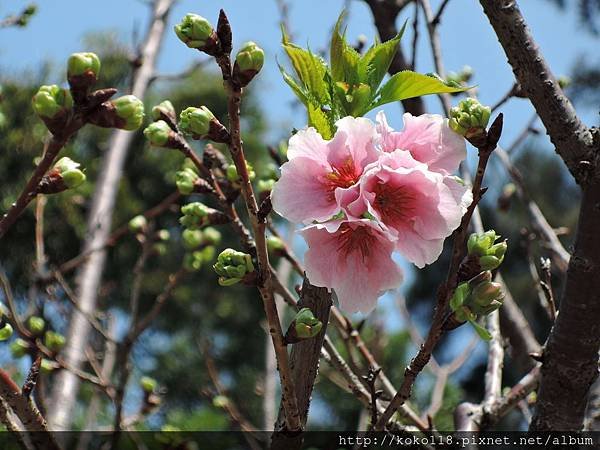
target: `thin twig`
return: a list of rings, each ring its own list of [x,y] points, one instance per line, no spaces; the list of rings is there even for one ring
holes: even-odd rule
[[[301,426],[295,390],[287,350],[273,293],[270,267],[265,234],[266,222],[258,217],[258,206],[249,176],[241,138],[240,113],[240,106],[242,98],[242,89],[232,80],[232,66],[229,54],[222,54],[216,58],[221,69],[228,96],[228,111],[230,140],[228,144],[229,150],[241,180],[241,191],[249,216],[254,236],[258,266],[258,288],[261,295],[277,359],[282,389],[282,402],[284,406],[286,417],[286,429],[290,431],[300,430]],[[229,27],[225,13],[221,9],[220,22],[225,29]]]
[[[483,194],[482,184],[488,160],[496,146],[502,127],[502,114],[493,123],[488,134],[486,143],[479,150],[479,159],[477,171],[472,187],[473,199],[462,219],[461,223],[455,232],[451,261],[446,280],[438,289],[437,298],[433,319],[428,335],[418,352],[405,371],[401,387],[376,425],[375,430],[383,430],[387,422],[393,414],[410,396],[414,382],[417,376],[429,362],[432,353],[443,333],[443,323],[450,298],[457,284],[459,266],[466,253],[466,241],[468,233],[468,226],[475,209]]]
[[[497,310],[487,315],[487,327],[492,337],[489,346],[487,369],[485,376],[485,394],[482,406],[484,411],[490,410],[496,402],[498,402],[501,396],[502,378],[502,373],[504,354],[500,329],[499,314]]]
[[[432,26],[438,26],[441,21],[442,16],[446,7],[448,6],[449,0],[443,0],[437,12],[431,21]]]
[[[102,246],[86,250],[73,258],[61,264],[57,269],[63,275],[75,269],[89,258],[89,256],[95,252],[101,251],[109,247],[116,245],[116,243],[130,232],[128,222],[114,230],[107,239]],[[181,197],[180,191],[175,191],[156,205],[152,207],[140,214],[148,220],[156,218],[172,208]]]

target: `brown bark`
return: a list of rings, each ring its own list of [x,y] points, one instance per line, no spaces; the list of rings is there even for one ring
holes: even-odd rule
[[[543,356],[542,379],[538,397],[537,407],[531,426],[532,430],[577,430],[582,429],[588,391],[598,374],[598,353],[600,349],[600,241],[598,234],[600,227],[600,180],[588,185],[584,190],[574,252],[570,260],[565,288],[559,314],[550,336]]]
[[[584,181],[592,165],[594,157],[592,150],[593,142],[591,131],[581,122],[568,98],[563,93],[533,38],[516,2],[512,0],[479,0],[507,56],[516,78],[523,91],[530,100],[546,128],[548,134],[557,151],[575,178],[580,183]]]
[[[331,295],[326,288],[316,287],[310,284],[309,280],[305,277],[303,282],[301,298],[298,303],[298,308],[308,307],[323,324],[322,328],[319,334],[313,338],[301,341],[292,346],[290,361],[293,380],[296,387],[297,402],[303,428],[306,424],[312,391],[318,370],[319,360],[329,320],[330,311],[332,304]]]
[[[597,235],[600,225],[600,184],[597,163],[600,141],[578,118],[571,104],[562,92],[537,46],[514,0],[479,0],[493,27],[513,69],[516,79],[532,103],[545,126],[556,150],[582,188],[583,194],[574,252],[570,259],[560,312],[551,333],[543,356],[542,375],[536,411],[531,424],[531,429],[536,431],[551,430],[577,430],[582,429],[588,390],[598,374],[598,352],[600,348],[600,240]]]
[[[312,338],[293,344],[290,357],[290,365],[292,373],[292,378],[296,391],[296,395],[301,424],[304,429],[307,421],[311,398],[319,366],[319,360],[327,329],[332,302],[331,294],[326,288],[314,287],[305,276],[302,287],[301,296],[297,304],[298,308],[308,307],[323,324],[322,328],[318,335]],[[273,436],[273,443],[272,448],[300,448],[296,446],[301,444],[301,439],[295,439],[299,436],[287,436],[285,432],[285,412],[281,404],[278,420],[275,427],[276,431]]]

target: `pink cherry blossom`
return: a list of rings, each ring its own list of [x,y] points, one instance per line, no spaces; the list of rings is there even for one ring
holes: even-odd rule
[[[304,258],[306,274],[312,284],[335,290],[342,309],[349,312],[369,312],[376,305],[378,297],[388,290],[397,288],[402,283],[402,273],[391,257],[395,245],[388,235],[374,222],[365,218],[359,221],[338,221],[334,223],[313,225],[300,230],[309,247]]]
[[[390,152],[400,149],[409,151],[415,160],[427,164],[429,169],[444,174],[450,174],[456,172],[460,163],[466,158],[466,147],[464,138],[450,129],[448,125],[448,120],[439,115],[433,114],[425,114],[418,116],[414,116],[409,113],[403,114],[404,126],[403,131],[397,132],[388,126],[384,112],[378,112],[377,117],[377,130],[381,137],[381,143],[383,151]]]
[[[364,215],[368,213],[381,223],[394,236],[396,249],[419,268],[434,262],[439,256],[442,250],[444,241],[458,226],[466,208],[472,201],[470,191],[453,178],[428,170],[428,166],[415,160],[408,151],[398,150],[381,155],[378,162],[367,168],[361,179],[359,198],[349,205],[348,209],[355,215]]]
[[[298,132],[290,140],[287,154],[289,161],[282,166],[280,179],[275,185],[271,194],[273,209],[282,216],[293,222],[309,224],[315,221],[325,221],[336,215],[342,207],[348,191],[358,182],[366,166],[377,160],[379,153],[375,145],[377,136],[375,126],[369,119],[346,117],[337,122],[337,132],[331,141],[325,141],[313,127]]]

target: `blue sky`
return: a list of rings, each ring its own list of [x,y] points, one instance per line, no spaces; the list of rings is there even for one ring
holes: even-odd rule
[[[88,31],[113,30],[130,43],[135,30],[143,37],[150,10],[141,0],[104,0],[100,2],[75,0],[54,0],[50,2],[39,2],[39,12],[26,29],[5,29],[0,32],[0,70],[3,75],[13,74],[47,60],[64,61],[71,52],[84,50],[81,37]],[[172,25],[188,12],[195,12],[215,21],[220,7],[225,9],[233,26],[235,45],[251,39],[263,46],[267,54],[266,65],[257,82],[266,94],[260,99],[272,124],[272,136],[282,136],[290,126],[302,127],[305,121],[303,112],[289,108],[294,98],[281,79],[275,60],[286,61],[280,48],[279,16],[275,0],[180,0],[171,15],[169,29],[159,64],[160,72],[174,73],[186,67],[200,56],[179,42],[172,31]],[[513,78],[505,57],[478,2],[474,0],[452,0],[447,8],[440,30],[446,70],[456,70],[467,64],[475,69],[474,82],[480,86],[479,96],[483,102],[494,103],[511,87]],[[557,75],[568,74],[579,56],[584,53],[593,54],[598,43],[597,39],[581,30],[581,25],[574,12],[562,12],[552,6],[548,0],[529,0],[519,2],[538,43]],[[349,5],[348,38],[352,42],[362,33],[370,39],[376,35],[369,10],[361,0],[290,0],[290,22],[295,41],[303,45],[309,43],[313,50],[325,49],[332,25],[345,5]],[[505,143],[520,131],[519,125],[528,119],[532,110],[525,100],[517,100],[505,107]],[[422,72],[434,71],[422,19],[420,21],[422,38],[418,48],[417,69]],[[409,6],[399,18],[399,24],[408,19],[409,23],[402,45],[407,49],[412,39],[412,19],[415,9]],[[0,3],[0,17],[21,9],[27,2],[21,0]],[[400,106],[390,105],[386,107],[392,125],[401,128]],[[587,123],[597,120],[596,111],[585,111],[583,116]],[[436,98],[426,100],[431,111],[440,109]],[[441,0],[431,0],[434,10]]]

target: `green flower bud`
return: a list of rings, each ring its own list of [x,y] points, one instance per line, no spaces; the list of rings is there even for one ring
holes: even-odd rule
[[[250,41],[245,43],[239,51],[236,56],[234,68],[234,76],[241,86],[245,86],[250,83],[250,82],[262,68],[264,63],[264,51],[255,43]]]
[[[128,226],[130,231],[136,233],[141,232],[145,229],[147,225],[147,221],[146,217],[142,215],[138,215],[133,218],[129,221]]]
[[[468,138],[484,131],[489,121],[491,114],[491,108],[483,105],[473,98],[468,98],[459,102],[458,106],[451,108],[450,112],[449,123],[450,128],[456,132]]]
[[[142,376],[140,379],[139,384],[140,382],[140,387],[147,393],[152,393],[157,387],[157,381],[154,379],[150,377],[146,376]]]
[[[69,91],[69,90],[61,88],[57,85],[45,85],[40,87],[38,91],[34,96],[32,100],[32,106],[37,115],[43,118],[52,119],[58,118],[60,114],[66,114],[73,106],[73,100]]]
[[[501,265],[503,259],[498,258],[494,256],[483,256],[479,257],[479,265],[482,271],[483,270],[493,270],[500,266],[500,263]]]
[[[194,253],[199,253],[198,257],[200,257],[204,263],[210,263],[215,260],[215,255],[216,251],[214,246],[208,246],[206,247],[200,251]]]
[[[229,400],[226,396],[222,395],[218,395],[214,397],[212,402],[214,407],[220,408],[224,408],[229,405]]]
[[[157,238],[161,241],[168,241],[170,238],[170,233],[169,231],[165,229],[162,229],[157,232]]]
[[[179,127],[183,132],[200,136],[205,136],[209,134],[211,126],[211,121],[216,120],[214,116],[210,110],[204,106],[199,107],[201,108],[191,107],[187,108],[180,113],[180,118]]]
[[[28,353],[30,347],[28,342],[21,338],[17,338],[10,346],[11,355],[15,358],[20,358],[24,356]]]
[[[74,161],[67,157],[64,157],[58,160],[54,166],[54,168],[60,176],[64,184],[68,189],[72,189],[77,187],[83,183],[86,179],[86,175],[80,170],[79,171],[80,164]]]
[[[111,101],[111,102],[115,108],[116,114],[126,122],[119,127],[130,131],[137,130],[142,125],[144,117],[144,107],[143,102],[133,95],[126,95],[116,99]]]
[[[217,228],[211,227],[207,227],[203,229],[203,236],[204,238],[203,243],[207,245],[211,245],[216,246],[220,244],[222,237],[221,232],[216,229]]]
[[[277,180],[269,179],[267,180],[259,180],[257,184],[257,190],[259,194],[264,193],[271,192],[276,181]]]
[[[182,233],[183,244],[186,249],[190,250],[194,249],[198,247],[202,244],[204,236],[202,231],[198,229],[185,229]]]
[[[490,247],[488,254],[492,254],[498,258],[502,259],[504,256],[507,250],[507,242],[506,240],[504,241],[496,244]]]
[[[27,323],[27,327],[29,331],[35,335],[40,335],[44,330],[45,326],[45,322],[43,318],[36,316],[32,316],[28,319]]]
[[[55,368],[55,363],[50,360],[43,358],[41,361],[40,367],[40,371],[45,374],[48,374],[52,372]]]
[[[238,283],[245,275],[254,271],[254,267],[250,255],[229,248],[222,251],[219,255],[216,262],[212,267],[219,276],[219,280],[218,281],[221,286],[229,286]]]
[[[195,216],[187,215],[183,215],[185,216],[180,217],[179,221],[182,226],[187,229],[195,229],[200,227],[203,223],[203,219],[199,218]]]
[[[494,230],[490,230],[483,233],[475,233],[471,234],[468,240],[467,245],[468,253],[477,255],[482,256],[487,255],[494,243],[500,236],[496,234]]]
[[[169,100],[165,100],[152,108],[152,118],[156,121],[161,120],[163,116],[165,116],[175,119],[176,115],[175,109],[173,105]]]
[[[174,27],[175,32],[179,39],[189,47],[201,49],[206,46],[209,40],[213,39],[214,33],[213,27],[207,19],[196,14],[188,13],[179,24]]]
[[[231,164],[227,166],[226,171],[226,176],[229,181],[234,182],[239,180],[239,176],[237,172],[237,170],[234,164]]]
[[[0,341],[4,341],[8,339],[12,336],[13,332],[13,330],[12,326],[8,323],[4,323],[4,324],[0,329]]]
[[[322,322],[317,319],[309,308],[302,308],[296,315],[294,320],[295,326],[294,324],[297,337],[301,339],[306,339],[314,337],[319,333],[322,327]]]
[[[83,52],[81,53],[73,53],[69,58],[67,64],[68,69],[67,74],[68,78],[75,76],[87,75],[92,76],[97,80],[100,72],[101,63],[99,58],[95,53],[89,52]]]
[[[159,120],[148,125],[144,130],[144,136],[149,140],[152,145],[159,147],[165,147],[168,142],[170,137],[173,132],[167,123],[163,120]]]
[[[256,43],[249,41],[244,44],[237,54],[235,61],[241,71],[251,71],[258,72],[262,69],[264,62],[264,52]]]
[[[188,216],[192,216],[202,218],[206,217],[209,213],[209,208],[201,202],[193,202],[185,205],[181,207],[181,211],[184,215]]]
[[[184,254],[183,266],[186,270],[192,272],[200,270],[202,266],[203,262],[202,254],[199,250],[194,252]]]
[[[193,170],[189,168],[184,168],[186,169],[176,172],[176,182],[177,188],[182,195],[188,195],[194,192],[195,183],[199,178],[198,174]]]
[[[282,240],[276,236],[270,236],[266,238],[267,247],[269,252],[274,253],[280,252],[284,250],[285,246]]]
[[[44,341],[44,345],[49,349],[54,352],[60,351],[65,345],[66,341],[65,337],[62,334],[49,330],[45,332]]]
[[[505,296],[500,283],[486,281],[477,285],[472,291],[470,300],[472,309],[475,314],[485,315],[499,308],[502,304]]]
[[[226,169],[226,175],[227,179],[231,182],[236,182],[240,180],[237,170],[236,166],[233,164],[229,164]],[[246,166],[248,174],[249,180],[252,181],[255,179],[256,175],[252,165],[246,161]]]

